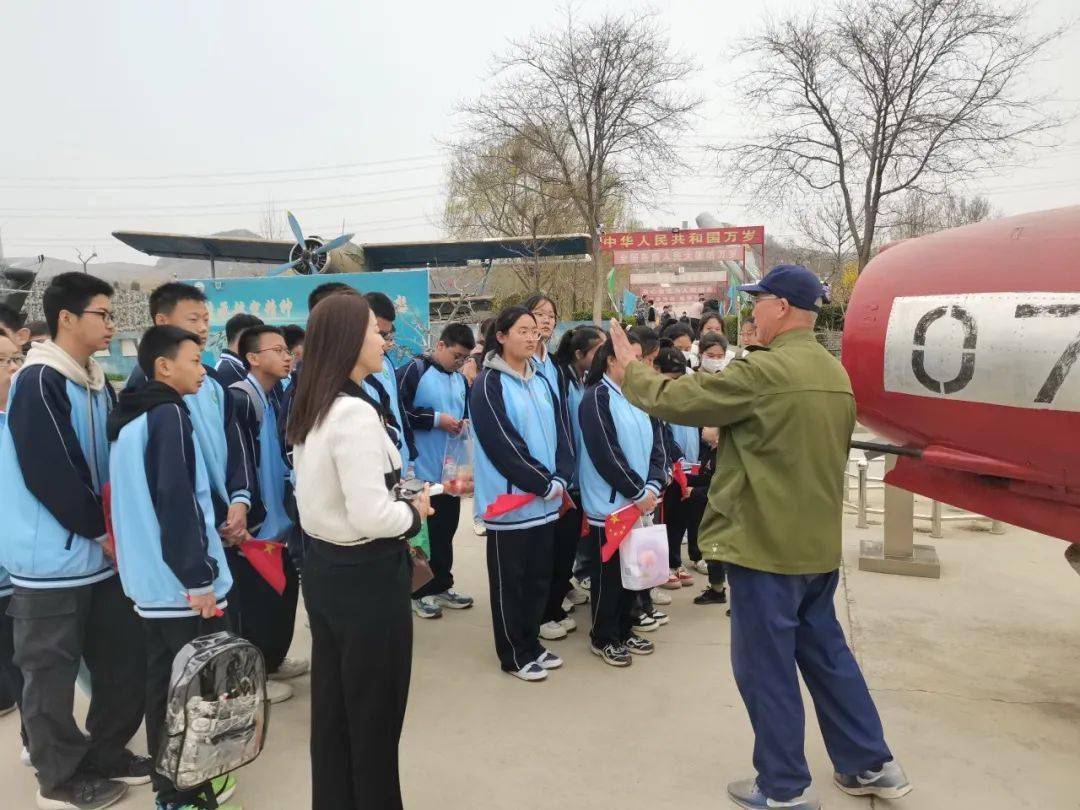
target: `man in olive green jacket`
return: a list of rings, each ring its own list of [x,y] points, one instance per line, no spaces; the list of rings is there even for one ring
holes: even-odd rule
[[[734,675],[754,729],[756,778],[730,783],[728,796],[744,808],[786,807],[813,810],[821,805],[807,793],[811,780],[803,751],[804,713],[796,669],[797,665],[811,694],[840,789],[852,794],[899,798],[912,788],[886,745],[878,713],[836,617],[833,604],[841,560],[843,475],[856,416],[853,394],[844,368],[816,341],[812,329],[823,287],[816,277],[803,267],[782,265],[773,269],[760,283],[739,288],[753,295],[758,340],[764,348],[732,362],[720,375],[696,374],[672,381],[635,362],[619,326],[611,324],[617,360],[628,365],[622,389],[629,402],[664,421],[721,429],[716,464],[698,542],[705,558],[725,563],[731,588],[731,652]]]

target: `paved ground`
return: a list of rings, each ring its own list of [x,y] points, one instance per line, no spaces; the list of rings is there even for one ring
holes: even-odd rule
[[[689,587],[676,594],[672,624],[653,634],[658,652],[625,670],[610,669],[588,654],[582,630],[551,646],[568,661],[546,684],[525,684],[499,672],[492,648],[482,541],[464,527],[457,539],[459,590],[477,595],[477,607],[432,622],[417,621],[414,675],[402,751],[406,806],[441,810],[676,807],[691,810],[728,806],[722,795],[726,781],[750,774],[751,733],[730,672],[728,623],[721,608],[693,606]],[[917,787],[913,794],[896,805],[908,808],[1080,809],[1080,578],[1065,564],[1063,543],[1013,528],[1001,537],[960,524],[947,524],[946,537],[935,542],[945,569],[939,582],[858,572],[858,540],[880,534],[880,526],[858,531],[849,516],[845,538],[845,572],[837,603],[883,716],[889,741]],[[309,807],[307,677],[297,680],[297,697],[275,708],[268,751],[243,773],[235,801],[250,810]],[[33,808],[33,774],[18,764],[15,719],[0,719],[0,809]],[[808,717],[807,754],[826,808],[868,807],[871,803],[842,795],[829,784],[831,771],[812,713]],[[138,788],[119,807],[151,807],[148,788]],[[301,620],[294,653],[306,654],[309,642]]]

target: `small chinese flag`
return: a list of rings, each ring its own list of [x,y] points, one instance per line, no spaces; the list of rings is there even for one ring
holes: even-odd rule
[[[279,595],[283,594],[286,584],[282,553],[282,544],[263,540],[254,539],[243,541],[240,545],[240,550],[251,565]]]
[[[562,500],[559,512],[559,516],[560,518],[573,509],[577,507],[570,495],[563,489],[562,496]]]
[[[528,493],[512,494],[509,493],[498,496],[493,503],[490,504],[482,515],[483,519],[489,519],[497,517],[527,504],[536,498],[536,495]]]
[[[679,486],[681,491],[681,495],[684,500],[690,497],[690,491],[686,472],[680,462],[676,462],[672,469],[672,478]]]
[[[621,544],[626,538],[637,522],[642,516],[642,512],[635,504],[630,504],[609,515],[605,522],[605,541],[601,549],[601,558],[603,562],[609,561]]]

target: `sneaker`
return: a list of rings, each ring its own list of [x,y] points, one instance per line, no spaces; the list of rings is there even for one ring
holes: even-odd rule
[[[76,776],[51,791],[38,791],[36,798],[37,807],[41,810],[97,810],[111,806],[124,797],[128,790],[128,786],[120,782],[99,778],[101,777]]]
[[[473,530],[475,535],[482,537],[487,535],[487,529],[483,522],[480,518],[475,518],[473,522]]]
[[[675,569],[672,569],[669,575],[668,581],[664,583],[659,587],[670,590],[678,590],[682,588],[683,584]]]
[[[820,801],[808,797],[806,791],[801,796],[789,801],[780,801],[767,798],[761,791],[755,777],[730,783],[727,788],[729,798],[738,806],[750,810],[769,810],[769,808],[790,808],[794,810],[820,810],[821,806]]]
[[[582,590],[588,593],[591,593],[591,578],[587,576],[577,580],[577,587]]]
[[[632,661],[629,653],[626,647],[622,645],[612,644],[605,645],[601,648],[597,646],[590,640],[589,648],[592,653],[602,658],[604,662],[612,666],[619,667],[626,667],[631,665]]]
[[[272,673],[268,674],[268,679],[281,681],[291,679],[307,673],[310,668],[310,662],[306,659],[295,659],[286,657],[282,662],[277,669]]]
[[[411,600],[412,610],[417,617],[425,619],[434,619],[441,618],[443,614],[442,609],[431,601],[431,597],[424,597]]]
[[[232,797],[237,788],[237,783],[235,778],[229,773],[211,780],[211,785],[216,801],[220,804]]]
[[[879,771],[865,771],[851,775],[834,774],[834,782],[841,791],[855,796],[872,796],[884,799],[898,799],[910,793],[913,788],[899,764],[893,759],[884,764]]]
[[[691,562],[691,567],[699,573],[704,575],[708,575],[708,565],[706,560],[702,559],[695,562]]]
[[[516,671],[510,673],[521,680],[533,682],[546,680],[548,676],[547,670],[538,663],[534,661]]]
[[[652,632],[659,628],[660,624],[649,615],[645,613],[641,613],[634,621],[633,626],[635,630],[646,632]]]
[[[584,590],[577,588],[571,588],[567,595],[566,600],[570,602],[573,605],[579,605],[586,604],[589,599],[588,589]]]
[[[288,684],[280,681],[267,681],[266,688],[267,698],[271,704],[275,704],[283,702],[289,699],[293,696],[294,692],[293,688]]]
[[[574,632],[577,628],[576,620],[569,616],[558,622],[567,633]]]
[[[16,704],[12,703],[12,704],[2,707],[0,707],[0,717],[5,716],[14,712],[16,708]]]
[[[700,595],[694,598],[693,602],[698,605],[723,604],[727,603],[726,589],[718,591],[714,589],[711,586],[704,589]]]
[[[540,625],[539,632],[540,637],[546,640],[558,640],[566,637],[568,632],[558,621],[550,621]]]
[[[206,810],[210,806],[203,801],[195,804],[187,803],[181,805],[170,803],[155,803],[156,810]],[[243,808],[237,805],[227,805],[219,803],[215,804],[216,810],[243,810]]]
[[[655,649],[653,642],[649,640],[639,636],[631,634],[630,638],[625,643],[625,647],[630,653],[638,655],[647,655],[653,653]]]
[[[545,650],[536,661],[544,670],[552,670],[557,669],[563,666],[563,659],[551,651]]]
[[[658,626],[663,626],[668,624],[671,618],[664,612],[654,608],[649,615],[656,622]]]
[[[27,747],[23,745],[20,755],[20,761],[23,766],[29,767],[33,767],[30,753]]]
[[[659,605],[670,605],[672,602],[672,598],[670,595],[660,588],[653,588],[649,593],[654,604]]]
[[[680,581],[683,587],[689,587],[695,584],[695,581],[692,575],[683,567],[679,567],[676,571],[676,574]]]
[[[120,782],[129,786],[136,786],[150,783],[153,770],[152,762],[148,757],[140,756],[125,750],[123,755],[123,759],[113,767],[106,770],[94,769],[94,775],[106,780]]]
[[[474,600],[472,597],[459,594],[451,589],[449,589],[441,593],[435,594],[429,598],[439,607],[442,608],[458,610],[470,608],[474,605]]]

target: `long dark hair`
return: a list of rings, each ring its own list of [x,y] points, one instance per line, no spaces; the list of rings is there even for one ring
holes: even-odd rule
[[[306,333],[303,371],[300,375],[287,426],[287,440],[294,445],[302,443],[310,432],[324,419],[355,366],[367,334],[371,311],[368,302],[359,295],[338,294],[329,296],[320,302],[311,312]]]
[[[700,339],[704,333],[704,329],[707,322],[714,319],[719,321],[722,330],[724,327],[723,317],[718,312],[712,311],[707,311],[702,314],[699,322],[697,331],[696,338]]]
[[[530,310],[522,306],[515,305],[504,308],[491,322],[485,335],[485,353],[493,352],[502,357],[503,352],[503,346],[497,339],[497,333],[501,332],[507,334],[513,326],[522,316],[529,316],[535,323],[535,319]]]
[[[554,354],[555,364],[571,371],[571,378],[576,380],[576,374],[572,366],[577,362],[577,356],[579,352],[583,355],[587,354],[595,343],[603,341],[605,336],[601,329],[592,325],[584,325],[569,329],[564,333]]]
[[[590,387],[600,383],[607,372],[608,360],[614,356],[614,352],[612,338],[608,336],[604,344],[597,349],[585,381],[585,386]],[[631,345],[643,345],[641,340],[632,328],[627,336]]]

